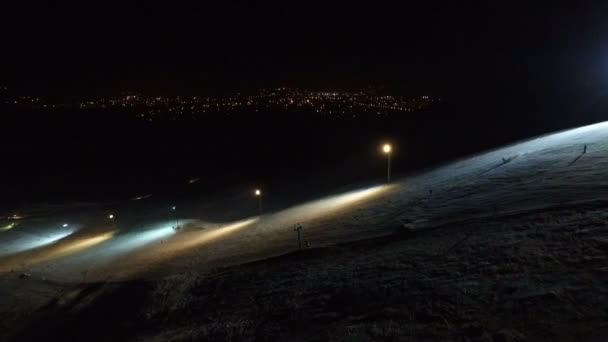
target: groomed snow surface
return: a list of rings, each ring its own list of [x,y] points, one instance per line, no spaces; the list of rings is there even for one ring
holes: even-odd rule
[[[198,216],[172,218],[132,225],[121,223],[119,213],[114,223],[106,219],[106,214],[95,211],[84,213],[75,219],[56,216],[34,219],[8,220],[0,222],[0,273],[25,272],[36,277],[71,282],[165,276],[182,272],[196,265],[198,269],[208,269],[262,259],[296,250],[297,242],[293,226],[300,222],[305,245],[319,247],[391,234],[399,229],[423,229],[448,222],[487,216],[494,216],[605,198],[608,191],[608,121],[536,138],[460,160],[419,175],[403,178],[389,185],[380,184],[300,204],[280,211],[252,217],[246,215],[232,222],[214,222]],[[66,228],[62,225],[67,219],[71,222]]]

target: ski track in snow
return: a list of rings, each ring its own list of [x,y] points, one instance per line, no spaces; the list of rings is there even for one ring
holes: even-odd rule
[[[309,202],[256,218],[226,223],[211,223],[200,220],[182,222],[183,230],[174,231],[170,222],[98,232],[81,229],[88,234],[73,234],[82,227],[47,228],[60,226],[61,218],[22,222],[13,228],[0,230],[0,273],[11,271],[25,271],[58,280],[75,281],[126,277],[147,271],[159,275],[181,272],[193,266],[210,268],[259,259],[292,251],[296,246],[293,224],[302,223],[304,239],[316,247],[393,233],[404,223],[419,229],[445,221],[560,205],[571,202],[604,199],[608,193],[608,121],[535,138],[462,159],[421,174],[401,179],[394,184],[355,191]],[[582,153],[586,144],[588,152]]]

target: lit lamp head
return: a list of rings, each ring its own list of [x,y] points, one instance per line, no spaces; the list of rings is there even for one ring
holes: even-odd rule
[[[261,196],[261,194],[262,194],[260,189],[256,189],[254,193],[255,193],[255,196]]]
[[[176,206],[172,206],[171,208],[172,210],[176,210]]]
[[[108,218],[112,220],[113,218],[114,220],[114,215],[113,214],[109,214]]]
[[[388,154],[390,154],[392,150],[392,146],[389,144],[384,144],[382,147],[382,149],[383,153]]]
[[[68,223],[64,223],[62,226],[63,228],[64,226],[64,228],[69,226],[69,224]]]

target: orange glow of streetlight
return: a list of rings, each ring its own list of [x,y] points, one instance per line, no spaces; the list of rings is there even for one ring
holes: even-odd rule
[[[387,154],[387,183],[390,183],[391,177],[391,156],[392,148],[391,144],[387,143],[384,143],[382,147],[382,151],[386,156]]]
[[[382,147],[382,151],[386,154],[387,154],[391,153],[392,149],[392,146],[389,144],[384,144]]]
[[[255,189],[254,193],[255,195],[258,199],[258,205],[259,215],[262,215],[263,211],[262,206],[262,191],[258,188],[259,189]]]

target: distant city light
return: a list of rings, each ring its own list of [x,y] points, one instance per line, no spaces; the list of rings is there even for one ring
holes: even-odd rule
[[[156,121],[164,116],[196,119],[195,114],[212,113],[227,115],[243,110],[259,112],[275,109],[289,111],[297,111],[304,107],[312,112],[316,112],[343,118],[358,117],[365,114],[374,115],[385,115],[422,110],[426,107],[441,100],[427,95],[421,96],[380,96],[363,92],[321,92],[284,88],[278,88],[270,91],[261,88],[256,95],[249,96],[237,93],[231,96],[206,97],[194,96],[190,97],[182,96],[163,96],[149,97],[141,95],[132,95],[113,97],[103,97],[80,102],[78,108],[82,109],[133,108],[135,116],[149,122]],[[57,106],[42,98],[33,98],[29,96],[21,96],[14,99],[14,104],[21,106],[39,106],[43,108],[56,108]],[[188,183],[195,183],[199,178],[192,178]],[[60,103],[59,107],[68,105]]]

